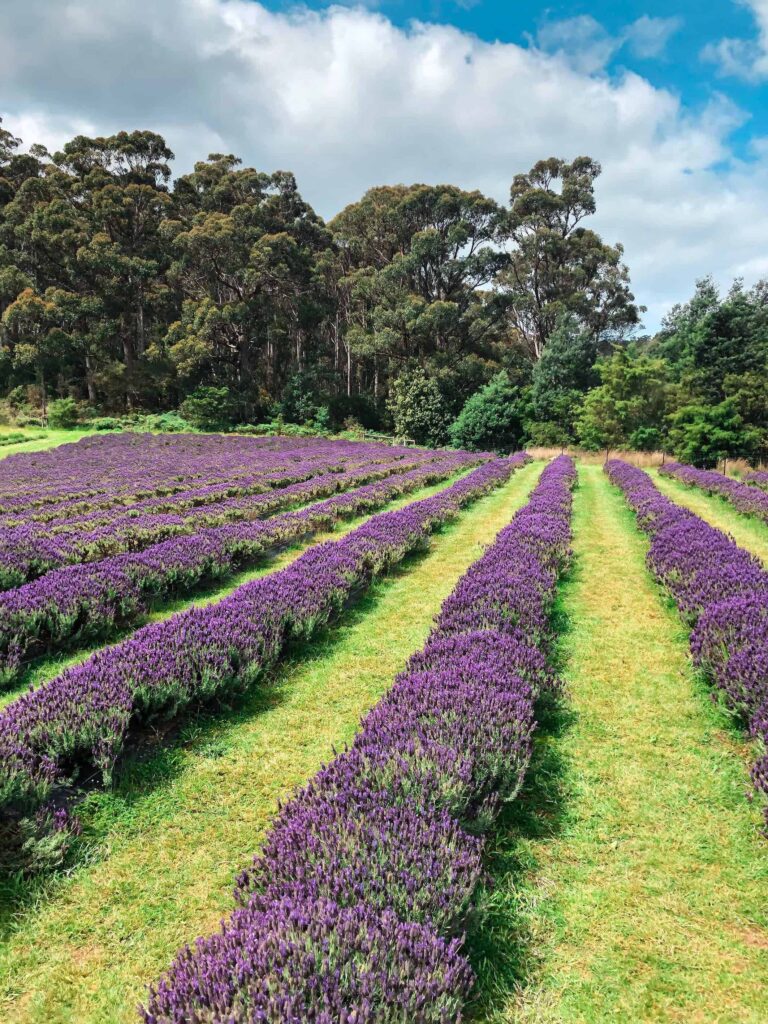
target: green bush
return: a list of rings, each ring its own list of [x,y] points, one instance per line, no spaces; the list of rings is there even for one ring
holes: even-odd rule
[[[121,424],[120,420],[114,417],[97,417],[90,420],[88,424],[93,430],[100,431],[117,430],[121,429]]]
[[[566,429],[558,423],[550,421],[532,422],[527,425],[528,444],[533,446],[550,447],[565,447],[572,442]]]
[[[0,435],[0,446],[7,446],[22,443],[26,441],[40,439],[46,436],[44,433],[33,436],[35,437],[16,431],[15,431]]]
[[[741,457],[750,461],[754,459],[762,442],[761,432],[755,427],[745,424],[733,399],[727,399],[719,404],[706,406],[692,405],[681,408],[673,415],[670,436],[672,450],[676,458],[699,468],[713,468],[723,459]]]
[[[428,377],[422,369],[403,372],[393,383],[387,404],[393,419],[396,436],[403,438],[410,438],[419,444],[435,447],[446,444],[451,417],[439,386],[434,377]]]
[[[49,426],[56,429],[70,429],[76,426],[78,419],[78,411],[77,404],[74,398],[68,397],[53,400],[48,406],[48,413],[47,417]]]
[[[234,405],[229,390],[225,387],[200,386],[182,402],[179,411],[182,417],[194,426],[202,430],[211,431],[223,431],[231,429],[235,421],[234,414]]]
[[[468,399],[450,430],[451,443],[456,447],[472,451],[494,450],[507,452],[519,445],[522,433],[519,399],[516,389],[512,386],[506,371],[501,371],[483,388]]]
[[[25,412],[21,412],[16,415],[16,425],[20,427],[43,427],[42,419],[38,416]]]
[[[263,436],[268,435],[274,432],[270,424],[264,423],[262,424],[239,424],[234,428],[234,432],[238,434],[257,436]]]
[[[134,429],[155,431],[165,433],[181,433],[194,432],[194,428],[190,422],[174,411],[160,414],[150,414],[135,421]]]
[[[630,450],[649,452],[657,451],[661,450],[665,442],[662,431],[655,427],[642,426],[638,428],[629,435],[628,442],[628,446]]]
[[[330,430],[331,426],[331,417],[329,408],[326,404],[318,407],[316,411],[313,423],[314,428],[319,432],[326,432]]]

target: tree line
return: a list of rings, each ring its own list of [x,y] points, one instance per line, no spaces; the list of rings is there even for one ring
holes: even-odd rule
[[[766,360],[762,329],[763,289],[738,289],[722,301],[706,281],[689,304],[675,311],[655,339],[636,337],[643,309],[635,303],[621,245],[609,245],[583,222],[596,211],[594,188],[601,166],[589,157],[544,160],[512,179],[508,204],[449,185],[377,186],[326,223],[301,196],[292,173],[256,171],[231,154],[213,154],[173,180],[171,151],[162,137],[149,131],[120,132],[110,137],[76,137],[53,154],[34,144],[28,150],[0,124],[0,389],[7,415],[17,422],[44,420],[53,408],[88,417],[179,410],[192,424],[213,428],[279,422],[330,430],[351,424],[397,432],[421,443],[508,447],[527,442],[599,446],[676,444],[699,429],[739,434],[735,444],[758,450],[765,427],[756,417]]]

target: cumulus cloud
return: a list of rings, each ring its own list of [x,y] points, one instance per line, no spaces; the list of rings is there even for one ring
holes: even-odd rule
[[[682,24],[682,19],[675,17],[663,18],[644,15],[613,36],[591,15],[581,15],[570,18],[546,22],[539,28],[534,41],[540,49],[565,59],[577,70],[589,75],[605,69],[614,57],[625,47],[634,56],[643,60],[661,57],[670,39]]]
[[[653,327],[670,304],[689,295],[696,277],[712,270],[723,282],[742,271],[749,278],[768,271],[762,228],[768,209],[768,156],[758,153],[750,167],[733,161],[727,136],[740,121],[740,113],[720,98],[696,114],[686,111],[677,97],[629,71],[613,77],[596,67],[577,67],[565,52],[481,40],[450,26],[415,23],[403,30],[370,8],[333,7],[321,13],[298,8],[286,13],[271,12],[252,0],[5,0],[0,7],[0,89],[10,130],[54,147],[78,132],[106,134],[124,128],[150,128],[165,135],[177,155],[178,172],[212,151],[234,152],[260,169],[292,168],[307,199],[328,217],[376,183],[449,181],[506,199],[512,176],[543,156],[588,154],[603,161],[595,225],[610,242],[624,241],[638,299],[649,306],[648,325]]]

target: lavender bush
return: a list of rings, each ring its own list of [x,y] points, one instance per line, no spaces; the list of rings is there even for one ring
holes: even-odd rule
[[[91,437],[47,451],[12,455],[0,462],[0,514],[3,526],[15,517],[43,519],[116,506],[155,496],[170,495],[196,487],[220,485],[230,487],[257,474],[264,476],[284,474],[292,468],[301,472],[301,465],[314,460],[343,468],[348,460],[401,457],[411,459],[417,454],[414,449],[367,443],[279,437],[252,438],[229,435],[162,435],[118,434],[109,436]]]
[[[36,807],[82,763],[99,767],[106,781],[133,725],[148,718],[171,717],[185,706],[228,691],[245,689],[276,660],[289,638],[308,634],[331,617],[358,587],[425,542],[429,532],[471,501],[502,483],[529,457],[524,454],[487,463],[435,495],[396,511],[378,514],[342,539],[314,546],[285,569],[242,586],[216,605],[188,610],[161,623],[146,626],[121,643],[101,651],[37,689],[15,700],[0,713],[0,808]]]
[[[253,1021],[352,1022],[459,1022],[472,981],[460,934],[482,871],[484,836],[502,801],[517,794],[529,761],[536,695],[554,682],[546,662],[547,623],[558,575],[569,561],[572,460],[562,456],[546,468],[528,504],[465,575],[446,602],[424,649],[413,657],[390,691],[365,718],[352,747],[338,756],[282,807],[261,851],[237,880],[235,895],[239,907],[216,934],[185,948],[152,991],[142,1014],[146,1024],[218,1021],[240,1024]]]
[[[759,560],[738,546],[732,539],[661,494],[646,473],[616,459],[605,467],[611,480],[621,488],[642,529],[652,538],[647,558],[650,570],[664,584],[692,629],[690,644],[695,664],[702,668],[722,693],[731,709],[744,717],[752,734],[760,739],[765,749],[768,739],[768,575]],[[752,772],[757,789],[768,795],[768,758],[763,753]]]
[[[702,470],[676,462],[670,462],[659,468],[659,474],[679,480],[687,485],[700,488],[711,494],[716,494],[725,498],[740,512],[757,517],[768,523],[768,494],[759,488],[714,471]],[[755,481],[759,482],[760,474],[751,474]],[[763,474],[767,479],[768,474]]]
[[[764,471],[751,471],[746,473],[745,473],[742,479],[745,483],[759,487],[763,489],[768,489],[768,472]]]
[[[68,503],[44,506],[46,519],[39,521],[42,512],[30,510],[0,522],[0,588],[8,589],[60,566],[99,559],[126,551],[137,551],[169,537],[193,533],[199,528],[252,519],[397,473],[445,460],[450,456],[433,452],[418,452],[408,459],[400,453],[386,457],[367,451],[352,457],[337,454],[312,454],[286,468],[254,471],[247,476],[123,504],[71,514]],[[475,465],[488,457],[451,453],[457,467]]]
[[[202,582],[225,578],[238,568],[255,562],[271,548],[330,526],[342,518],[368,511],[406,493],[448,477],[466,466],[466,457],[456,452],[401,474],[386,474],[384,478],[295,511],[260,520],[202,528],[192,535],[185,535],[154,544],[144,550],[55,570],[21,587],[0,593],[0,683],[9,683],[18,676],[26,657],[44,650],[60,650],[75,643],[107,635],[118,625],[127,625],[145,613],[148,602],[182,592]],[[324,479],[294,486],[291,490],[292,501],[309,501],[328,486]],[[330,489],[355,483],[355,474],[338,476]]]

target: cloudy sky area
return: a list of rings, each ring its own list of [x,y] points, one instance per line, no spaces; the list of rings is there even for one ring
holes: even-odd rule
[[[603,163],[595,225],[609,241],[624,243],[637,298],[648,307],[646,326],[653,330],[666,309],[689,296],[696,278],[710,272],[725,287],[735,275],[752,282],[768,272],[768,0],[639,0],[615,5],[603,0],[550,6],[481,0],[385,0],[352,5],[258,3],[251,0],[4,0],[0,6],[0,113],[14,134],[54,149],[76,133],[108,134],[121,129],[148,128],[164,134],[175,153],[177,174],[211,151],[233,152],[260,170],[293,169],[306,198],[327,218],[374,184],[417,181],[454,183],[507,200],[510,178],[544,156],[589,154]]]

